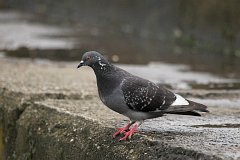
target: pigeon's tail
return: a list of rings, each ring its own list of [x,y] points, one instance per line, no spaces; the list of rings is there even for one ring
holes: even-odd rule
[[[171,106],[165,110],[165,113],[172,114],[189,115],[196,116],[200,116],[202,115],[195,111],[204,112],[210,112],[207,110],[207,106],[206,106],[202,104],[198,103],[188,100],[187,100],[189,103],[189,105],[183,105],[175,106]]]

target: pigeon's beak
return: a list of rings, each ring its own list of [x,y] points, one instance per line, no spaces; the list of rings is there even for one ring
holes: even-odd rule
[[[77,68],[81,68],[79,67],[84,66],[84,61],[82,61],[84,60],[80,61],[79,66],[78,64]]]

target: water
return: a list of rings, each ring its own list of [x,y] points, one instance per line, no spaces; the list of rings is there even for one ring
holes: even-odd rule
[[[45,49],[49,48],[54,49],[63,49],[61,48],[68,49],[73,48],[73,40],[66,39],[62,38],[50,38],[55,35],[64,34],[69,32],[68,29],[53,27],[49,25],[45,25],[37,23],[30,23],[29,20],[31,18],[26,15],[17,12],[13,12],[1,11],[0,14],[0,49],[3,50],[16,50],[20,48],[20,47],[40,49]]]
[[[236,79],[225,78],[218,76],[205,72],[201,72],[191,71],[190,67],[186,65],[172,64],[165,63],[159,62],[155,62],[147,65],[118,65],[122,68],[132,73],[141,77],[144,77],[148,79],[157,83],[167,84],[168,89],[169,88],[178,89],[208,89],[206,90],[213,89],[240,89],[239,85],[240,85],[239,81],[240,80]]]
[[[2,11],[0,14],[0,47],[2,55],[17,57],[29,57],[33,59],[38,58],[42,58],[54,60],[61,60],[65,61],[68,60],[73,61],[80,60],[82,53],[96,47],[84,47],[91,45],[96,46],[94,44],[101,45],[96,43],[100,38],[98,28],[90,29],[91,33],[84,36],[86,28],[82,28],[82,31],[76,35],[74,35],[74,28],[59,27],[52,25],[42,24],[29,21],[34,17],[17,12]],[[223,76],[217,76],[205,71],[212,66],[204,66],[203,72],[193,71],[194,67],[200,69],[195,61],[191,61],[191,56],[187,57],[182,55],[184,57],[190,59],[187,65],[173,63],[181,63],[181,59],[177,62],[171,60],[171,58],[168,58],[171,64],[164,62],[156,62],[160,58],[156,55],[148,55],[140,54],[133,52],[130,57],[127,51],[121,54],[115,53],[106,54],[111,61],[117,62],[119,66],[134,74],[141,76],[158,83],[162,83],[173,89],[220,89],[240,89],[240,81],[236,78],[228,78],[231,77],[238,77],[234,71],[234,76],[225,75]],[[119,38],[116,42],[112,41],[112,44],[118,43],[119,47],[122,45],[123,39]],[[82,45],[75,45],[82,42]],[[96,36],[91,41],[92,36]],[[110,48],[104,45],[106,48]],[[120,63],[125,63],[124,65]]]
[[[240,72],[239,68],[240,64],[240,30],[239,15],[240,8],[239,1],[233,0],[225,0],[221,1],[211,0],[206,0],[203,2],[197,2],[194,0],[174,0],[170,1],[162,0],[154,0],[132,1],[128,0],[122,1],[103,1],[100,3],[96,0],[87,1],[83,0],[74,0],[44,1],[38,0],[34,1],[30,0],[20,0],[16,1],[12,0],[2,0],[3,6],[17,9],[21,11],[36,16],[30,20],[36,22],[41,22],[65,26],[74,32],[70,33],[51,36],[53,38],[67,38],[71,37],[75,39],[75,47],[82,52],[86,50],[97,50],[109,56],[118,55],[120,63],[137,64],[146,64],[152,61],[160,61],[175,64],[177,63],[190,65],[193,70],[202,71],[207,71],[227,77],[240,77]],[[75,51],[71,51],[71,56],[61,56],[63,60],[72,60],[77,59],[78,55]],[[38,52],[38,56],[40,51],[32,50],[30,52]],[[61,53],[69,51],[64,50],[60,50]],[[54,53],[51,57],[56,57]]]

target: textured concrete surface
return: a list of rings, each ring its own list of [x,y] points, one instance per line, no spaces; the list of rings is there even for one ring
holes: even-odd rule
[[[240,116],[239,91],[226,91],[178,90],[178,92],[192,99],[208,105],[211,113],[205,114],[201,117],[179,116],[170,115],[159,118],[146,121],[140,128],[141,133],[134,136],[131,141],[123,142],[118,142],[118,139],[112,140],[112,135],[116,127],[126,123],[127,118],[114,112],[103,106],[98,97],[94,74],[90,69],[86,68],[79,70],[75,69],[77,64],[56,62],[48,63],[45,61],[39,61],[31,62],[27,60],[18,60],[1,58],[0,63],[0,152],[7,159],[121,159],[240,159]]]

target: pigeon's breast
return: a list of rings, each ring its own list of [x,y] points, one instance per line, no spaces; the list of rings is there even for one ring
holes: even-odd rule
[[[119,79],[118,79],[112,75],[97,75],[97,82],[98,90],[100,98],[104,99],[105,97],[110,95],[113,94],[114,90],[119,87],[120,83]]]
[[[98,88],[99,96],[104,105],[105,105],[112,110],[121,114],[124,114],[126,110],[127,106],[126,105],[123,97],[124,97],[122,92],[119,86],[119,85],[113,83],[106,80],[107,81],[103,81],[103,78],[99,83],[99,81],[97,82]]]
[[[123,114],[128,111],[128,106],[126,105],[122,91],[120,89],[116,88],[113,92],[113,93],[106,96],[104,96],[100,97],[101,101],[109,108],[114,111],[119,112],[117,113]]]

